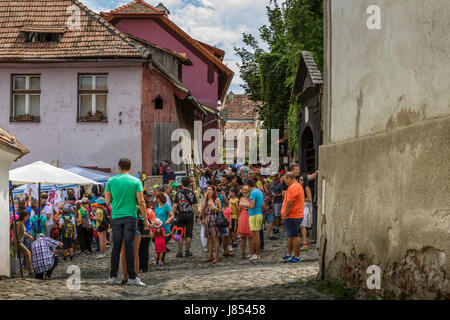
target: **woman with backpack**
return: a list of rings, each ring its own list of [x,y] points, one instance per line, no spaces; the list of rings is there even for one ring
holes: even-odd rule
[[[107,240],[106,235],[107,231],[109,227],[109,220],[107,214],[107,208],[105,199],[103,197],[99,197],[96,201],[97,205],[97,209],[95,211],[95,215],[94,219],[96,222],[97,231],[99,240],[99,248],[100,252],[96,259],[101,259],[105,257],[106,245]]]
[[[93,234],[92,223],[91,225],[92,220],[91,211],[92,211],[89,205],[89,201],[87,198],[83,198],[80,202],[82,203],[77,205],[77,220],[80,225],[79,229],[80,239],[80,245],[81,255],[86,255],[92,252],[92,248],[91,246]]]
[[[61,234],[61,238],[63,245],[64,255],[63,260],[66,261],[69,254],[70,254],[70,261],[74,260],[73,259],[73,241],[77,239],[77,234],[76,225],[73,212],[73,208],[69,204],[65,204],[62,208],[62,214],[59,220],[59,227]]]

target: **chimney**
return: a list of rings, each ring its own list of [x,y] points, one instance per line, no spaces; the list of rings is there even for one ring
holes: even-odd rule
[[[164,4],[160,2],[156,8],[164,12],[165,16],[169,16],[170,15],[170,11],[163,5]]]

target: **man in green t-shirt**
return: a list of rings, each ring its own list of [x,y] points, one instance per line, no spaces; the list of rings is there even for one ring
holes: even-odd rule
[[[111,258],[111,267],[110,276],[106,283],[109,284],[115,284],[117,280],[122,242],[124,242],[126,263],[128,275],[128,284],[140,286],[146,286],[136,274],[135,270],[134,251],[138,217],[136,208],[138,206],[144,218],[144,225],[145,229],[149,229],[149,224],[143,192],[142,182],[129,174],[131,167],[131,160],[124,158],[119,161],[118,169],[120,174],[108,180],[105,191],[105,197],[107,205],[112,204],[112,215],[111,220],[113,244]]]

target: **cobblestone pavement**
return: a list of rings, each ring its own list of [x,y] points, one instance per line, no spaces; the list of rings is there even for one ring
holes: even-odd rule
[[[193,257],[185,258],[176,258],[176,244],[172,239],[167,246],[171,250],[166,256],[166,266],[151,266],[148,273],[141,274],[142,281],[146,283],[147,287],[139,287],[102,284],[108,278],[110,266],[110,246],[104,259],[95,259],[97,255],[83,256],[75,256],[72,262],[64,262],[60,258],[60,263],[53,273],[53,279],[44,281],[31,278],[0,280],[0,299],[42,300],[47,299],[125,299],[134,300],[149,299],[153,300],[162,299],[205,299],[220,300],[239,299],[248,300],[333,299],[298,282],[299,279],[306,280],[316,278],[319,270],[318,254],[314,245],[306,252],[301,254],[304,263],[289,264],[281,261],[287,243],[283,230],[280,240],[269,241],[267,231],[265,235],[265,247],[261,254],[261,260],[256,262],[240,259],[240,246],[234,249],[233,257],[223,257],[221,252],[221,260],[218,264],[202,263],[208,254],[202,251],[199,235],[201,226],[195,225],[192,249]],[[79,290],[69,290],[66,284],[71,274],[67,273],[67,268],[71,265],[79,266],[81,271],[81,285]],[[153,243],[149,249],[152,257],[154,250]],[[119,281],[121,276],[121,269],[119,269]]]

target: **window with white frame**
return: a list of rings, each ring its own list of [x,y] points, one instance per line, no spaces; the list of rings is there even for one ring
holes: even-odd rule
[[[107,119],[107,106],[108,84],[108,76],[105,74],[79,74],[79,80],[78,91],[79,99],[78,116],[80,121],[93,121],[91,120],[104,121]]]
[[[26,119],[29,121],[39,121],[40,115],[40,98],[41,92],[40,79],[40,75],[12,75],[12,107],[11,118],[15,121]]]

